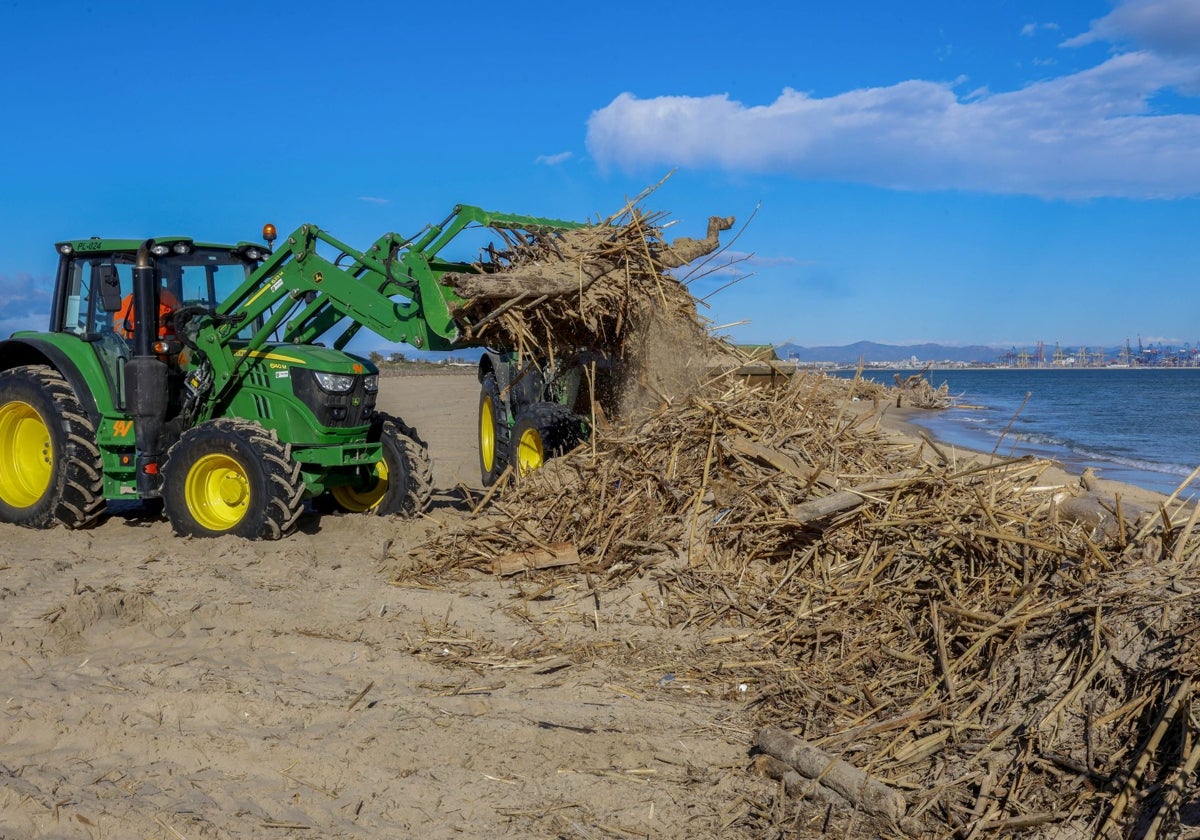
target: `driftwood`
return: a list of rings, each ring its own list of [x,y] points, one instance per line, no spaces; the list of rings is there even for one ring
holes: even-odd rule
[[[830,788],[851,803],[867,812],[897,821],[904,815],[906,807],[904,798],[900,793],[845,761],[775,727],[766,727],[759,731],[755,744],[757,748],[787,764],[803,776]]]
[[[808,799],[825,804],[843,808],[853,808],[852,803],[832,789],[813,779],[801,775],[795,768],[774,756],[763,753],[756,756],[751,762],[750,769],[755,774],[782,782],[786,793],[790,796]]]
[[[581,562],[574,545],[567,543],[557,543],[548,546],[544,549],[537,549],[515,552],[494,559],[491,564],[492,573],[501,577],[527,571],[577,565]]]
[[[829,481],[821,479],[821,469],[799,463],[791,455],[749,439],[742,434],[727,439],[726,444],[731,451],[748,456],[781,472],[805,482],[819,482],[827,487]]]
[[[904,487],[918,472],[912,469],[892,478],[867,483],[802,503],[791,508],[788,515],[798,524],[805,524],[825,518],[834,514],[854,509],[865,503],[872,494]]]
[[[609,261],[572,264],[538,265],[510,269],[491,274],[446,273],[442,278],[442,283],[452,288],[457,295],[470,301],[472,306],[519,298],[532,300],[540,296],[555,297],[580,294],[590,288],[592,284],[619,270],[619,266]]]
[[[735,217],[725,217],[713,216],[709,219],[706,238],[700,239],[682,237],[676,238],[660,257],[661,263],[668,268],[681,267],[713,252],[719,247],[719,232],[729,230],[735,222]]]

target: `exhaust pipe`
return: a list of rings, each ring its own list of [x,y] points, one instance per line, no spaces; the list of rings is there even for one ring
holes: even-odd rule
[[[160,497],[162,480],[159,469],[163,449],[162,430],[165,422],[168,402],[168,365],[158,358],[153,348],[157,334],[159,306],[159,288],[150,251],[155,241],[150,238],[139,247],[133,272],[134,316],[135,321],[133,354],[125,366],[129,409],[132,415],[137,449],[137,490],[141,498]]]

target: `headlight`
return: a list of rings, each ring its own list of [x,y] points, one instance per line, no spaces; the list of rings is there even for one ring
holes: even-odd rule
[[[336,374],[321,372],[312,372],[319,386],[326,392],[339,394],[348,392],[353,388],[355,380],[354,375]]]
[[[172,251],[176,254],[185,255],[190,253],[192,249],[191,243],[187,242],[177,242],[172,247]]]
[[[364,376],[364,390],[367,392],[377,392],[378,388],[378,375],[375,374]]]
[[[157,256],[163,256],[169,253],[170,249],[165,244],[156,244],[150,248],[151,253]]]

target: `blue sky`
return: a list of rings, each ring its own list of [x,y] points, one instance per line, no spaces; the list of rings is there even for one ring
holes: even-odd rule
[[[254,239],[265,220],[285,231],[310,221],[363,248],[387,230],[411,234],[461,201],[503,211],[581,219],[609,213],[674,169],[647,206],[671,213],[673,234],[699,236],[712,213],[753,219],[730,250],[741,261],[692,284],[702,298],[741,274],[752,275],[709,298],[705,316],[739,341],[825,345],[858,341],[1065,345],[1200,341],[1200,4],[1195,0],[770,3],[447,4],[319,3],[88,3],[11,1],[0,5],[0,332],[43,326],[55,260],[53,241],[91,235],[140,237],[179,233],[216,241]]]

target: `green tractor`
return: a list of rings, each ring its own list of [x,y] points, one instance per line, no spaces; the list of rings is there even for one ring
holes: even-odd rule
[[[445,272],[473,272],[472,265],[438,257],[451,240],[467,228],[551,232],[580,226],[572,222],[489,212],[460,205],[443,221],[410,240],[388,233],[361,253],[312,225],[303,225],[274,250],[275,228],[264,227],[266,243],[208,244],[183,237],[136,240],[90,238],[57,243],[59,259],[48,331],[20,331],[0,344],[0,521],[35,527],[84,527],[102,515],[108,501],[159,501],[177,535],[276,539],[290,532],[310,498],[348,511],[415,516],[427,508],[433,491],[427,448],[414,429],[376,409],[380,373],[371,362],[344,349],[364,326],[387,340],[434,351],[463,348],[452,312],[459,300],[439,280]],[[514,353],[488,350],[480,363],[480,472],[490,485],[510,464],[522,473],[577,442],[587,427],[573,408],[579,393],[579,373],[520,363]]]
[[[518,353],[489,350],[481,358],[478,372],[481,387],[479,405],[479,462],[484,486],[492,486],[510,469],[518,478],[541,467],[546,460],[568,452],[586,438],[590,430],[591,408],[583,373],[591,362],[597,361],[606,369],[607,362],[582,354],[552,365],[541,359],[522,357]]]

